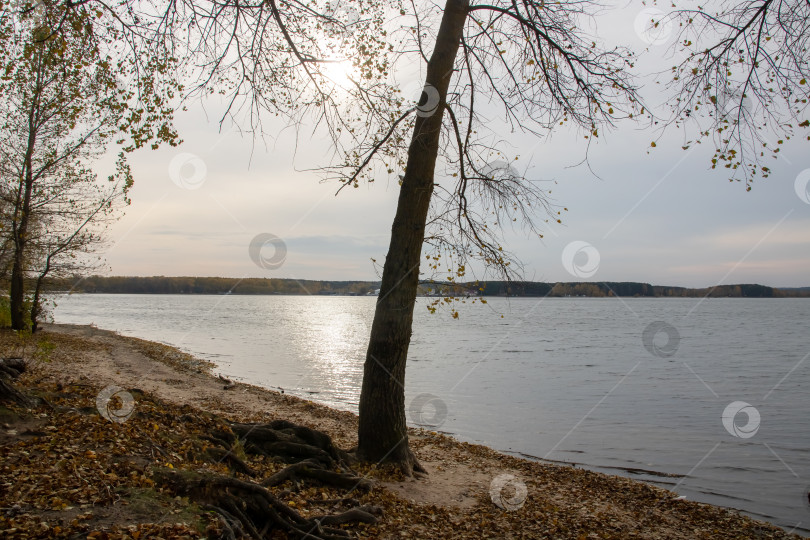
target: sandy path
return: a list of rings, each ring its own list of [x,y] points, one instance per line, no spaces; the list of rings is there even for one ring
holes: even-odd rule
[[[351,413],[335,410],[295,396],[240,383],[226,391],[223,382],[209,373],[208,365],[171,347],[135,338],[121,336],[113,332],[90,326],[46,325],[45,331],[71,338],[79,338],[84,345],[81,356],[74,356],[70,361],[81,366],[66,376],[104,387],[111,384],[124,388],[140,390],[177,404],[186,404],[227,416],[248,417],[256,421],[281,418],[322,430],[330,435],[341,448],[350,448],[356,445],[357,416]],[[411,480],[390,484],[390,488],[405,498],[417,502],[470,508],[475,504],[477,495],[485,494],[491,477],[480,470],[447,458],[446,451],[437,451],[416,430],[412,434],[414,443],[425,444],[419,459],[429,473],[428,477],[419,481]],[[56,381],[66,377],[60,369],[49,373]]]

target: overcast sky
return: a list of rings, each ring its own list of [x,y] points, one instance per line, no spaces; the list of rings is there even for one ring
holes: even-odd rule
[[[786,145],[779,159],[770,164],[773,172],[769,179],[757,181],[749,194],[742,183],[729,183],[724,170],[710,171],[711,145],[694,146],[688,152],[681,149],[683,133],[670,132],[650,149],[655,132],[629,123],[601,136],[589,152],[590,167],[572,167],[583,159],[586,141],[578,134],[563,130],[541,141],[519,134],[509,137],[528,169],[527,176],[551,181],[553,202],[569,209],[561,224],[547,227],[542,240],[519,231],[507,233],[508,245],[525,264],[525,278],[538,281],[633,281],[697,287],[734,283],[760,283],[773,286],[810,286],[810,162],[807,142]],[[380,181],[335,195],[336,185],[320,183],[318,175],[304,170],[323,163],[327,148],[324,141],[308,141],[303,133],[296,152],[293,132],[280,132],[265,145],[226,127],[220,131],[216,117],[207,117],[198,105],[178,115],[177,124],[184,142],[180,147],[138,152],[132,159],[136,180],[127,214],[111,229],[105,257],[112,275],[223,276],[345,280],[378,278],[371,257],[384,262],[398,191],[396,182]],[[263,269],[251,260],[248,250],[251,240],[262,232],[278,236],[287,247],[286,259]],[[637,5],[616,20],[610,31],[624,37],[626,44],[639,49],[646,45],[636,30]],[[667,43],[665,39],[651,48],[650,66]]]

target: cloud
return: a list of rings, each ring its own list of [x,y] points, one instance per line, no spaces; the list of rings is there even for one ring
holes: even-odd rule
[[[728,250],[749,250],[762,240],[766,241],[768,246],[775,246],[807,250],[810,246],[810,219],[800,219],[788,223],[784,223],[775,229],[775,223],[762,222],[733,228],[719,229],[693,238],[693,242],[711,249]]]
[[[604,132],[588,146],[577,131],[555,131],[554,136],[541,139],[518,133],[504,133],[521,159],[515,166],[530,178],[541,179],[554,203],[570,210],[561,214],[562,224],[541,224],[545,239],[529,238],[525,231],[506,229],[506,247],[526,263],[525,274],[528,279],[553,281],[573,279],[561,263],[562,249],[572,241],[586,241],[599,251],[601,264],[591,280],[636,281],[692,286],[712,285],[733,269],[728,281],[801,286],[809,284],[810,264],[801,254],[809,251],[810,206],[797,198],[793,183],[798,173],[809,166],[803,146],[790,142],[781,150],[784,157],[772,164],[773,174],[747,194],[743,185],[726,181],[725,171],[710,171],[711,147],[702,144],[685,153],[681,148],[683,134],[670,132],[658,139],[657,149],[650,150],[651,131],[621,124],[614,132]],[[345,189],[336,197],[337,184],[324,182],[312,168],[329,163],[329,150],[322,140],[297,139],[283,124],[270,118],[264,128],[275,135],[266,146],[207,120],[200,107],[178,114],[178,124],[185,142],[181,147],[134,153],[132,160],[136,181],[127,215],[110,230],[110,248],[106,256],[114,274],[258,276],[267,275],[248,258],[247,245],[258,233],[271,233],[287,242],[288,258],[271,276],[316,279],[377,279],[370,257],[383,263],[399,191],[395,172],[359,189]],[[205,178],[195,190],[184,189],[170,178],[170,163],[181,153],[197,155],[205,164]],[[786,215],[784,222],[766,238],[768,231]],[[738,263],[763,238],[743,263]],[[572,168],[587,156],[587,163]]]

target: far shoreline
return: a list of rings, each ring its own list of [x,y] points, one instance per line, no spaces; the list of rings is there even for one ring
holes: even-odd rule
[[[519,298],[534,299],[557,299],[586,298],[604,300],[611,300],[620,299],[624,300],[657,299],[674,300],[699,299],[703,298],[708,300],[725,299],[772,300],[795,299],[808,299],[810,295],[782,296],[710,296],[706,297],[692,296],[599,296],[577,295],[553,296],[549,295],[539,296],[518,295],[510,296],[502,295],[494,296],[446,296],[438,295],[418,294],[417,298],[477,298],[490,299],[494,298],[513,299]],[[376,296],[370,295],[340,294],[264,293],[196,293],[170,292],[166,293],[156,292],[105,292],[94,291],[90,292],[64,291],[49,291],[50,295],[68,296],[73,295],[107,295],[166,296],[225,296],[248,297],[309,297],[376,298]]]
[[[774,297],[810,297],[810,286],[798,287],[775,287],[756,284],[720,284],[695,288],[653,284],[642,282],[585,281],[561,282],[507,281],[473,281],[465,282],[424,280],[419,283],[419,295],[431,297],[589,297],[678,297],[682,298],[733,297],[769,298]],[[312,280],[281,278],[235,278],[178,276],[153,276],[145,277],[123,276],[91,276],[48,280],[45,288],[51,292],[130,294],[197,294],[244,295],[375,296],[379,295],[380,281],[356,281]]]

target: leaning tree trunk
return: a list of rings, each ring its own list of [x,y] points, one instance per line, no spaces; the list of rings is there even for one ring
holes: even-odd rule
[[[413,312],[416,298],[422,249],[429,206],[434,186],[434,173],[438,152],[440,132],[446,98],[469,7],[469,0],[447,0],[434,51],[427,65],[426,88],[436,88],[440,99],[434,112],[421,110],[416,120],[408,155],[407,166],[401,188],[372,328],[364,369],[364,375],[359,405],[358,458],[368,461],[397,463],[408,476],[415,470],[422,470],[408,446],[404,399],[405,367],[412,330]],[[430,94],[423,92],[419,105],[431,99]]]

